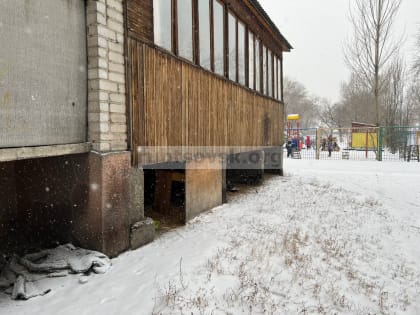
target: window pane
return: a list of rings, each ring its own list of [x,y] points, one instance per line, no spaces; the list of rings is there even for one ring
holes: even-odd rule
[[[155,44],[159,46],[168,50],[172,50],[171,22],[172,18],[171,17],[171,0],[155,0],[153,5],[154,11],[154,40]]]
[[[267,67],[268,77],[267,88],[268,96],[273,97],[273,84],[272,65],[272,54],[270,50],[268,50],[268,64],[267,62],[268,69]]]
[[[228,33],[229,39],[229,79],[236,81],[236,62],[237,58],[236,53],[236,19],[233,15],[229,13],[229,35]]]
[[[246,49],[245,44],[245,27],[243,23],[239,22],[238,23],[238,73],[239,77],[238,79],[240,84],[245,85],[245,53]]]
[[[207,0],[198,1],[199,9],[199,37],[200,65],[210,70],[211,68],[210,45],[210,2]]]
[[[277,74],[278,73],[277,70],[278,60],[276,56],[274,56],[274,70],[273,74],[274,78],[273,77],[274,85],[274,98],[277,99],[278,99],[278,95]]]
[[[282,101],[283,101],[283,66],[282,59],[279,60],[278,75],[279,80],[278,78],[279,94],[279,100]]]
[[[177,0],[178,30],[178,55],[192,61],[193,59],[193,47],[192,24],[192,4],[191,0]]]
[[[254,62],[255,61],[254,56],[254,37],[252,33],[249,33],[249,69],[248,73],[249,73],[248,83],[248,87],[252,89],[254,88],[254,78],[255,70],[254,72],[255,67]]]
[[[277,66],[276,70],[277,76],[276,89],[277,87],[277,99],[280,100],[280,79],[281,81],[280,74],[280,61],[277,57]]]
[[[260,92],[261,92],[261,60],[260,55],[261,57],[260,50],[261,46],[260,45],[260,41],[258,40],[255,41],[256,46],[255,51],[255,57],[256,61],[255,65],[255,69],[256,77],[255,75],[256,90]]]
[[[263,76],[263,94],[266,95],[267,95],[267,49],[264,45],[263,48],[263,72],[262,70]]]
[[[212,3],[214,4],[213,10],[214,20],[214,68],[217,74],[224,75],[224,9],[221,3],[216,0]]]

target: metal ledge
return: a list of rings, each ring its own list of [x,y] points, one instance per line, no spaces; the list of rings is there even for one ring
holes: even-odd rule
[[[91,150],[91,143],[86,142],[86,143],[69,144],[59,145],[40,146],[34,147],[6,148],[0,149],[0,162],[3,162],[20,160],[36,158],[41,158],[58,156],[78,154],[86,153]]]

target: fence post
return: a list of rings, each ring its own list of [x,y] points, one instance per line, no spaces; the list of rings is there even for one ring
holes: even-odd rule
[[[378,130],[378,161],[382,161],[383,157],[382,155],[383,143],[383,131],[382,127],[379,127]]]
[[[408,153],[407,162],[410,162],[411,160],[412,148],[410,144],[408,147]]]
[[[366,144],[365,152],[365,156],[367,160],[368,158],[368,152],[369,136],[369,132],[367,128],[366,133],[365,146]]]
[[[320,158],[320,151],[321,135],[320,128],[317,128],[316,137],[316,159],[319,160]]]

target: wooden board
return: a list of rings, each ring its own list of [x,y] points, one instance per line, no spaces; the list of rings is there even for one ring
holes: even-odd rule
[[[222,170],[222,161],[219,157],[214,159],[206,159],[191,161],[187,163],[185,177],[186,186],[185,197],[185,204],[186,220],[187,222],[203,212],[211,209],[222,204],[222,181],[223,177]]]
[[[150,47],[130,38],[128,43],[130,64],[130,95],[132,114],[134,160],[136,164],[152,164],[176,160],[172,155],[167,155],[165,151],[166,147],[182,147],[185,154],[206,153],[196,147],[210,148],[210,153],[216,153],[228,146],[233,147],[233,153],[269,146],[281,146],[283,142],[283,104],[273,99],[261,96],[252,91]],[[139,147],[156,147],[156,153],[145,156],[137,153]]]
[[[154,38],[153,33],[153,0],[127,0],[127,23],[128,35],[139,40],[143,42],[149,43],[153,43]]]

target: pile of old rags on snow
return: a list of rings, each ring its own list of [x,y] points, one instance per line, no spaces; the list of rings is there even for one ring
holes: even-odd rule
[[[104,254],[94,251],[78,248],[70,244],[66,244],[53,249],[41,251],[41,252],[20,257],[14,255],[8,259],[0,255],[0,289],[6,293],[11,295],[12,299],[17,299],[26,300],[36,296],[44,295],[51,291],[51,288],[45,287],[45,283],[39,280],[54,277],[63,277],[70,273],[79,274],[83,273],[87,275],[91,272],[100,274],[105,273],[109,270],[111,263],[110,259]]]

